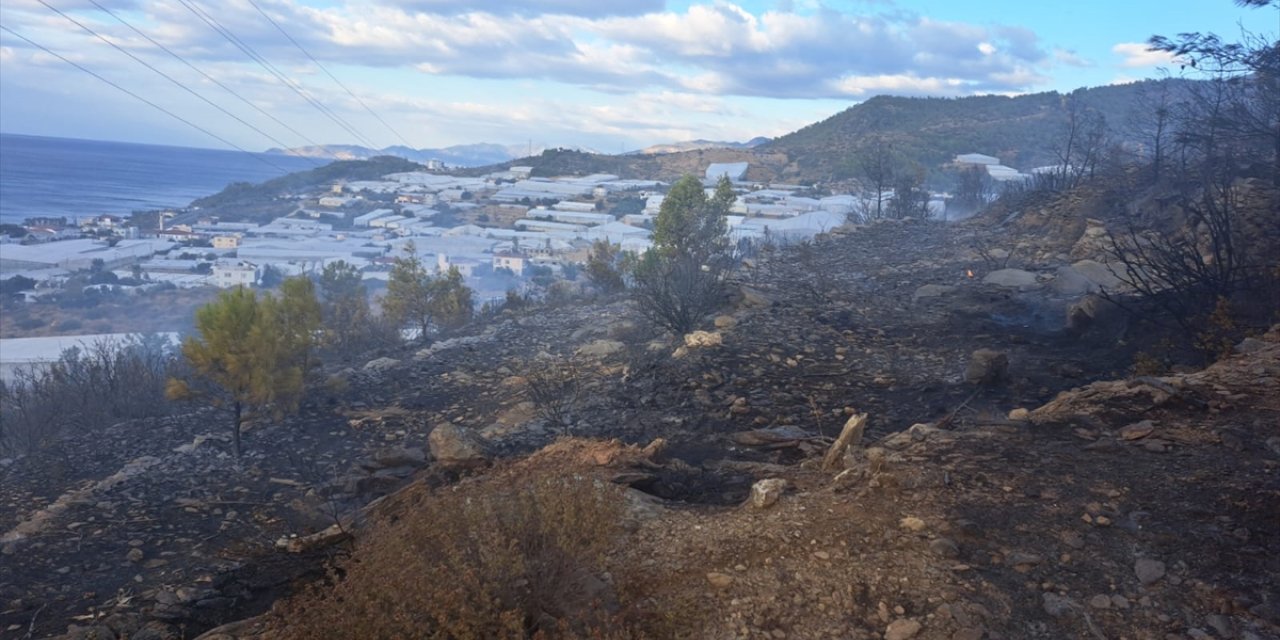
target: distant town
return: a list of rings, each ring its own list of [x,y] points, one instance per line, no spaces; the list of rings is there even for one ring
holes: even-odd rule
[[[31,300],[55,293],[71,274],[87,270],[114,273],[93,286],[123,289],[268,286],[284,277],[318,272],[327,264],[340,260],[357,267],[374,288],[387,278],[393,260],[412,250],[424,264],[440,272],[457,267],[477,294],[477,303],[529,288],[530,278],[563,276],[585,262],[593,244],[603,241],[640,254],[649,248],[652,224],[669,185],[655,180],[627,180],[608,174],[548,178],[532,177],[532,167],[519,166],[477,177],[450,176],[437,164],[424,170],[389,174],[378,180],[338,182],[307,192],[287,196],[297,204],[292,214],[263,223],[221,219],[192,209],[133,216],[100,215],[81,218],[32,218],[0,235],[0,279],[19,277],[34,281],[34,287],[19,294]],[[722,177],[730,180],[739,195],[727,224],[732,241],[798,242],[869,217],[878,202],[892,201],[894,192],[833,194],[816,187],[747,181],[748,162],[709,164],[702,178],[709,191]],[[1023,181],[1030,177],[979,153],[956,156],[954,166],[980,172],[991,182]],[[924,203],[930,217],[947,217],[949,193],[930,193]]]

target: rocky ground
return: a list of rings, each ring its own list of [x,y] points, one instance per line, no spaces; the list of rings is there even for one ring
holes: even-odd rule
[[[1138,342],[1088,294],[1104,277],[1088,226],[1057,243],[986,224],[883,223],[748,259],[732,305],[704,332],[674,343],[644,324],[625,300],[507,313],[429,348],[396,353],[334,374],[298,416],[249,430],[243,462],[230,456],[225,416],[207,412],[117,426],[11,462],[0,470],[0,637],[47,637],[75,629],[71,637],[189,638],[218,625],[256,615],[349,547],[332,543],[363,528],[366,504],[379,497],[455,483],[461,474],[486,487],[486,461],[532,454],[566,435],[644,445],[662,437],[665,444],[640,470],[540,453],[521,463],[541,472],[589,470],[654,497],[610,574],[630,577],[650,607],[680,613],[690,637],[1053,638],[1276,637],[1280,538],[1276,383],[1280,367],[1280,336],[1274,332],[1204,373],[1086,385],[1125,377]],[[566,425],[550,425],[546,406],[530,402],[529,384],[547,370],[567,371]],[[852,414],[869,414],[865,439],[832,471],[816,463]],[[785,479],[787,492],[768,509],[740,507],[756,481]]]

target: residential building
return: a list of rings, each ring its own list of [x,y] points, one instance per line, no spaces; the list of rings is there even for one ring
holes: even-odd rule
[[[256,284],[260,275],[258,267],[252,263],[241,261],[220,260],[214,262],[212,275],[213,285],[223,288],[230,288],[240,286],[250,287]]]

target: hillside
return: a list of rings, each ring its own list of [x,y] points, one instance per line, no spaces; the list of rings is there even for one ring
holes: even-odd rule
[[[477,143],[439,148],[416,149],[402,145],[395,145],[379,149],[373,149],[358,145],[342,145],[336,144],[298,147],[287,149],[271,148],[267,153],[340,160],[365,160],[380,156],[394,156],[414,162],[425,162],[436,160],[451,166],[470,167],[505,162],[526,151],[525,145],[510,146],[488,143]]]
[[[877,96],[826,119],[761,145],[758,150],[786,153],[796,161],[795,174],[811,179],[839,179],[850,175],[848,161],[874,139],[886,140],[898,152],[928,168],[935,168],[959,154],[973,152],[996,156],[1005,164],[1020,169],[1054,163],[1053,147],[1066,121],[1067,95],[1051,92],[1012,97],[998,96],[978,96],[959,98],[910,98]],[[1118,142],[1124,141],[1126,119],[1144,87],[1150,82],[1080,89],[1069,95],[1104,116]]]
[[[1280,441],[1275,422],[1280,330],[1246,342],[1206,372],[1123,379],[1143,336],[1119,342],[1123,320],[1070,331],[1065,310],[1084,290],[1065,254],[1092,257],[1083,231],[1004,228],[976,220],[952,226],[920,221],[886,222],[758,257],[704,347],[684,348],[640,322],[630,301],[612,300],[508,311],[425,348],[407,346],[350,369],[329,365],[332,381],[295,416],[261,422],[247,433],[248,456],[242,466],[229,456],[224,426],[207,411],[124,424],[0,466],[0,543],[9,578],[0,579],[0,629],[33,628],[39,638],[71,628],[63,639],[194,636],[224,623],[203,638],[418,637],[432,627],[415,616],[446,613],[449,602],[486,624],[466,589],[491,589],[520,603],[528,578],[560,580],[525,623],[553,638],[1054,638],[1275,637],[1280,620],[1274,581],[1280,549],[1274,501]],[[430,541],[458,544],[460,553],[501,553],[503,528],[527,516],[519,497],[537,497],[544,528],[592,535],[586,553],[513,545],[550,573],[494,563],[470,574]],[[571,434],[547,424],[525,389],[547,356],[573,363],[579,385]],[[864,442],[827,471],[820,460],[843,423],[857,413],[868,413]],[[1004,353],[1008,371],[981,384],[970,372],[979,348]],[[558,633],[583,618],[597,598],[611,635]],[[320,578],[328,562],[344,567],[344,586],[297,590],[297,583]],[[1005,265],[1030,270],[1032,284],[987,282]],[[760,509],[747,501],[754,482],[782,488]],[[994,246],[1014,255],[1000,265],[989,261]],[[505,637],[479,630],[452,637]]]
[[[227,220],[264,220],[291,212],[297,205],[291,201],[279,201],[278,197],[329,185],[341,181],[376,180],[389,173],[423,170],[423,166],[399,157],[389,156],[380,156],[364,160],[341,160],[310,170],[293,173],[257,184],[245,183],[233,183],[219,193],[193,201],[190,206],[205,215],[222,215]]]

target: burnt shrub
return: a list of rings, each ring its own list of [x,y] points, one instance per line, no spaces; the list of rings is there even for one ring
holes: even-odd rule
[[[601,578],[606,554],[621,535],[623,500],[620,488],[579,476],[525,479],[518,485],[467,491],[442,490],[422,499],[395,522],[382,524],[363,538],[350,557],[332,572],[330,583],[315,586],[279,606],[271,623],[278,637],[304,639],[323,637],[376,638],[625,638],[631,634],[613,612],[618,608],[610,588]]]

